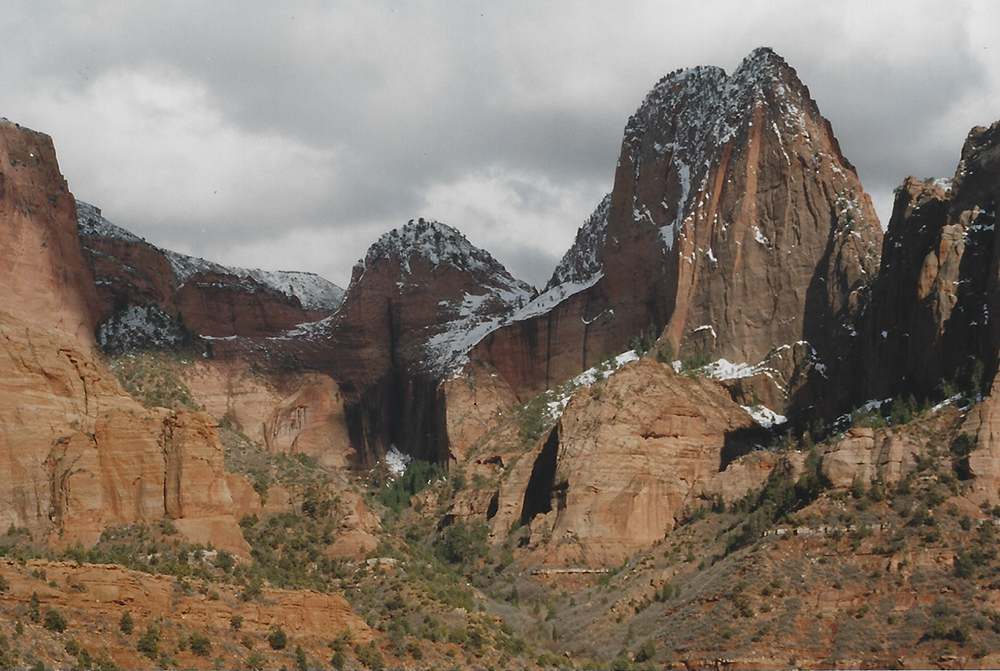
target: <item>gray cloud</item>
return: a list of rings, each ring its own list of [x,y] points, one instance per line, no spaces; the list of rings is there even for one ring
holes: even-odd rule
[[[0,83],[1,114],[53,135],[64,173],[76,195],[103,208],[108,217],[156,243],[233,264],[313,270],[346,284],[353,263],[379,234],[417,216],[439,218],[491,251],[518,276],[541,285],[585,218],[611,186],[623,126],[651,86],[664,74],[681,67],[712,63],[730,70],[756,45],[771,45],[799,70],[885,217],[892,189],[908,174],[950,175],[968,127],[1000,118],[1000,70],[988,30],[1000,17],[986,2],[830,2],[818,8],[784,0],[691,3],[513,2],[291,2],[39,3],[23,0],[6,8],[0,39],[4,68]]]

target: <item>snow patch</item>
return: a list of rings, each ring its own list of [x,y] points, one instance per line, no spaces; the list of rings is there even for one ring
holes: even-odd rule
[[[409,455],[403,454],[393,443],[385,456],[385,461],[386,465],[392,474],[397,477],[403,475],[412,459]]]
[[[759,425],[768,430],[773,427],[787,422],[787,417],[779,414],[762,405],[758,404],[753,406],[741,406]]]

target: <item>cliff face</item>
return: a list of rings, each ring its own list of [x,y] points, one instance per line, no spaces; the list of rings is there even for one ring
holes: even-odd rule
[[[279,346],[293,352],[310,367],[328,374],[338,382],[346,402],[345,413],[353,445],[359,449],[361,464],[372,465],[394,444],[407,454],[444,463],[450,458],[444,427],[444,404],[438,387],[440,380],[462,362],[472,345],[530,299],[531,287],[514,279],[490,254],[471,245],[460,233],[443,224],[418,220],[385,235],[370,248],[363,262],[357,265],[341,309],[330,319],[288,334]]]
[[[864,371],[862,396],[879,399],[898,393],[928,393],[942,380],[953,379],[957,371],[978,360],[984,365],[977,392],[986,392],[995,372],[1000,344],[1000,329],[992,318],[1000,307],[1000,252],[995,232],[996,204],[1000,197],[1000,121],[989,128],[975,128],[969,133],[954,180],[918,180],[909,177],[898,190],[886,238],[880,272],[862,328],[857,349],[864,362],[857,368]]]
[[[98,302],[93,280],[81,253],[77,233],[75,202],[59,170],[51,137],[22,127],[0,118],[0,219],[3,223],[4,242],[0,251],[0,309],[40,329],[57,328],[72,334],[86,347],[93,346]]]
[[[339,305],[343,292],[333,284],[309,273],[272,272],[231,268],[161,249],[107,221],[98,209],[81,201],[78,205],[82,249],[97,286],[100,310],[99,343],[105,351],[113,353],[142,348],[164,349],[194,344],[198,336],[221,337],[240,336],[258,338],[275,335],[301,323],[315,321],[329,316]]]
[[[733,501],[764,481],[774,461],[763,468],[738,467],[723,475],[732,462],[751,451],[762,432],[745,409],[734,403],[722,387],[710,380],[686,378],[647,357],[624,368],[606,380],[573,395],[556,427],[511,469],[505,471],[490,520],[495,533],[502,536],[514,524],[530,524],[532,543],[549,536],[540,550],[547,560],[562,565],[614,565],[639,548],[647,547],[662,539],[684,516],[705,503],[700,497],[722,495]]]
[[[653,325],[684,355],[698,353],[739,362],[758,362],[776,346],[808,340],[823,360],[836,358],[839,323],[854,309],[858,290],[875,274],[882,234],[870,202],[825,120],[792,69],[769,49],[753,52],[730,77],[718,67],[678,71],[660,81],[628,123],[602,234],[590,223],[562,265],[583,268],[557,308],[521,320],[486,337],[474,354],[494,364],[517,391],[529,393],[580,371]],[[591,247],[599,240],[604,245],[599,254]],[[560,290],[556,279],[547,294]]]
[[[146,410],[125,393],[115,379],[71,337],[57,330],[40,331],[0,312],[0,399],[9,412],[0,413],[0,459],[5,467],[0,475],[0,522],[50,534],[55,543],[95,542],[106,526],[139,522],[154,523],[167,516],[177,519],[180,530],[198,543],[211,539],[216,546],[245,554],[248,550],[237,523],[228,481],[238,477],[223,473],[224,455],[213,420],[203,413],[172,412],[164,409]]]

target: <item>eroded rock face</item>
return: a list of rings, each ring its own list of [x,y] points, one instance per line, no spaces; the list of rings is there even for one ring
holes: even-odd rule
[[[519,509],[521,522],[531,524],[533,541],[536,533],[551,529],[551,549],[561,545],[558,561],[568,561],[567,552],[586,565],[615,564],[630,553],[661,540],[696,503],[696,498],[733,459],[752,450],[758,427],[744,410],[730,400],[724,389],[709,380],[684,378],[648,358],[626,366],[606,381],[576,394],[570,401],[557,427],[535,454],[521,458],[508,476],[510,484],[521,483],[519,487],[504,486],[498,499],[494,528],[510,528],[510,511]],[[736,485],[728,492],[735,497]]]
[[[270,452],[295,454],[300,453],[316,458],[321,465],[327,468],[345,468],[358,466],[358,453],[351,444],[344,412],[344,399],[337,384],[329,376],[313,373],[304,376],[295,392],[280,402],[272,411],[264,424],[264,440]]]
[[[272,336],[302,323],[315,321],[329,316],[339,305],[344,292],[331,283],[310,273],[276,272],[232,268],[161,249],[108,221],[97,207],[79,201],[80,238],[87,263],[95,279],[100,300],[101,346],[106,351],[114,353],[142,348],[173,349],[197,344],[192,336],[229,337],[233,336],[260,337]]]
[[[0,253],[0,309],[39,329],[57,328],[73,335],[86,347],[93,346],[98,303],[93,280],[81,253],[77,232],[75,201],[58,167],[54,146],[50,137],[0,118],[0,222],[4,240]]]
[[[867,486],[878,479],[887,484],[894,484],[916,469],[916,455],[923,451],[924,447],[906,435],[868,428],[856,428],[849,429],[842,439],[830,446],[821,456],[820,468],[822,476],[835,488],[850,488],[856,480]]]
[[[701,351],[736,362],[758,363],[775,347],[807,340],[823,360],[836,358],[839,322],[856,307],[857,293],[876,272],[881,234],[873,208],[826,122],[792,68],[768,49],[753,52],[730,77],[718,67],[678,71],[660,81],[628,123],[609,206],[599,272],[591,268],[586,275],[593,281],[542,315],[520,321],[489,335],[474,353],[495,366],[522,397],[587,368],[608,353],[621,351],[627,340],[652,325],[685,355]],[[590,268],[595,255],[582,247],[577,253],[584,261],[566,266]],[[584,246],[596,236],[580,237]]]
[[[393,443],[409,455],[443,463],[448,460],[443,404],[437,384],[461,362],[468,351],[484,333],[495,327],[531,296],[531,287],[513,278],[490,254],[471,245],[458,231],[439,223],[418,220],[385,235],[368,250],[365,260],[357,265],[341,309],[331,318],[274,343],[286,348],[311,367],[332,376],[344,394],[352,444],[359,448],[363,465],[372,467]]]
[[[254,361],[246,357],[195,358],[185,365],[178,371],[181,378],[195,400],[220,423],[227,423],[259,444],[264,444],[265,424],[276,406],[280,404],[285,396],[270,377],[261,375],[254,369]]]
[[[176,517],[180,529],[198,542],[210,540],[218,547],[246,555],[248,549],[234,517],[234,505],[228,484],[238,477],[223,472],[224,457],[213,420],[203,413],[174,412],[163,409],[146,410],[125,393],[100,362],[82,350],[78,341],[58,330],[38,331],[0,312],[0,396],[7,411],[0,413],[0,464],[0,523],[25,527],[43,535],[50,532],[53,543],[95,542],[106,526],[158,521],[165,516]],[[202,532],[210,524],[213,532]],[[250,508],[254,501],[243,501]]]
[[[995,379],[989,396],[971,410],[963,428],[973,439],[975,447],[968,459],[969,473],[972,478],[972,488],[975,493],[993,504],[1000,502],[1000,380]]]
[[[512,412],[518,405],[517,398],[507,385],[504,379],[491,368],[478,361],[471,361],[457,374],[442,382],[442,392],[445,398],[446,428],[451,462],[458,463],[465,461],[469,448],[497,426],[506,413]]]
[[[984,362],[983,386],[974,391],[985,391],[995,372],[1000,344],[1000,328],[992,317],[1000,307],[1000,257],[995,229],[997,201],[1000,197],[1000,121],[989,128],[975,128],[969,133],[953,180],[918,180],[910,176],[899,189],[887,232],[879,277],[861,329],[859,347],[863,360],[856,368],[867,373],[854,398],[882,398],[898,393],[929,393],[941,379],[951,379],[970,359]]]

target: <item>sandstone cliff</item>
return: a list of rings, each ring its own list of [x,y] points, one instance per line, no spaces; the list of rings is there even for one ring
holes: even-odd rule
[[[985,368],[975,391],[986,392],[995,372],[1000,344],[1000,331],[992,318],[1000,306],[997,237],[995,233],[996,205],[1000,195],[1000,122],[989,128],[973,128],[962,149],[962,159],[952,180],[918,180],[910,176],[898,190],[887,233],[878,279],[862,326],[857,350],[864,361],[857,369],[866,371],[858,397],[881,398],[899,393],[928,394],[940,381],[954,378],[957,371],[977,359]]]
[[[360,463],[373,466],[393,444],[412,456],[445,463],[449,458],[443,424],[443,408],[437,384],[463,361],[468,351],[485,333],[497,327],[519,306],[530,300],[532,289],[514,278],[490,254],[471,245],[458,231],[439,223],[419,220],[386,234],[370,248],[364,260],[356,266],[342,308],[331,318],[273,340],[274,346],[294,354],[308,366],[330,375],[338,384],[346,402],[345,410],[352,444],[360,450]]]
[[[485,337],[474,355],[492,363],[523,397],[583,370],[653,324],[680,353],[756,364],[775,347],[807,340],[824,363],[831,364],[839,352],[840,323],[856,308],[857,292],[875,275],[881,238],[877,218],[852,166],[842,155],[832,130],[792,68],[770,50],[760,49],[750,54],[730,77],[718,67],[677,71],[659,82],[627,124],[611,198],[593,217],[560,267],[569,283],[556,280],[538,300],[545,303],[563,285],[557,306],[541,314],[528,308],[522,319]],[[597,226],[606,208],[606,227]]]
[[[0,524],[25,527],[37,533],[49,534],[54,544],[93,543],[107,526],[175,518],[188,538],[243,554],[249,550],[236,523],[229,483],[233,476],[223,473],[224,456],[213,421],[203,413],[172,412],[164,409],[146,410],[123,391],[115,378],[74,339],[58,330],[40,331],[0,312],[0,396],[7,411],[0,413],[0,459],[5,466],[0,475]]]
[[[49,136],[25,128],[0,118],[0,222],[3,226],[4,242],[0,251],[0,309],[38,328],[58,328],[75,336],[86,347],[93,345],[98,303],[93,280],[81,253],[77,233],[75,202],[59,169],[53,144]]]
[[[495,533],[503,534],[514,524],[529,524],[533,543],[544,536],[551,539],[541,551],[555,564],[613,565],[636,550],[657,543],[686,515],[711,502],[700,499],[709,492],[736,499],[763,482],[774,463],[769,461],[763,468],[740,466],[741,475],[717,479],[736,458],[751,451],[764,434],[745,409],[732,402],[725,390],[711,380],[686,378],[647,358],[627,365],[604,381],[575,393],[556,426],[533,451],[518,460],[502,480],[491,521]]]

